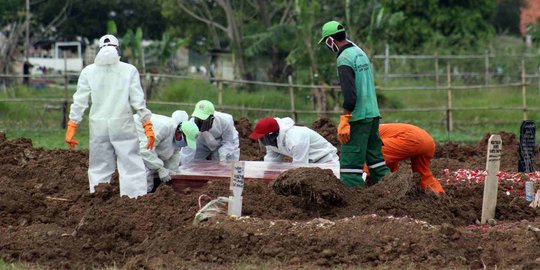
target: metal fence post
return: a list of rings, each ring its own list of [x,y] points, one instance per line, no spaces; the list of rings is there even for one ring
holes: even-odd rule
[[[447,91],[447,109],[446,113],[447,119],[447,130],[450,134],[453,130],[453,126],[452,107],[452,96],[451,81],[451,77],[450,64],[448,60],[447,63]]]
[[[526,94],[526,78],[525,67],[525,63],[524,59],[522,59],[521,66],[521,76],[522,94],[523,113],[523,118],[524,122],[528,118],[527,113]]]
[[[296,122],[298,121],[297,116],[297,114],[295,108],[294,89],[292,85],[293,85],[292,77],[290,74],[288,77],[289,89],[290,101],[290,105],[292,117],[295,121]]]

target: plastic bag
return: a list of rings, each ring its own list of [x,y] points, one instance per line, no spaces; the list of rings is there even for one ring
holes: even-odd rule
[[[203,207],[197,212],[193,221],[193,224],[196,225],[203,221],[208,220],[208,219],[219,215],[222,214],[226,215],[228,207],[229,199],[228,197],[219,197],[216,199],[212,200]]]

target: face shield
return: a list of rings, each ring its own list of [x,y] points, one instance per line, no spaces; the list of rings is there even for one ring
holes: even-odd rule
[[[181,148],[187,146],[187,142],[186,137],[182,130],[181,129],[182,123],[180,123],[177,128],[175,132],[175,135],[173,139],[174,143],[176,147]]]
[[[210,130],[212,127],[214,119],[214,117],[215,116],[211,115],[205,120],[203,120],[199,118],[195,117],[194,120],[195,123],[199,129],[200,132],[204,132]]]

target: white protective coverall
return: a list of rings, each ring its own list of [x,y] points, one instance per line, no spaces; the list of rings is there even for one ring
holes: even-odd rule
[[[172,171],[177,171],[180,164],[180,157],[179,153],[181,148],[175,146],[173,139],[175,134],[176,129],[180,122],[187,121],[188,119],[188,114],[184,111],[177,111],[174,115],[179,116],[173,118],[156,114],[152,114],[151,121],[153,125],[153,129],[155,136],[154,148],[150,150],[147,147],[147,138],[142,125],[139,120],[139,115],[134,115],[133,117],[136,123],[137,132],[140,142],[140,152],[146,168],[146,172],[148,192],[152,191],[154,184],[154,176],[160,168],[165,168]]]
[[[209,155],[213,161],[214,160],[226,162],[231,161],[238,161],[240,156],[239,141],[238,133],[234,125],[233,117],[229,114],[216,111],[213,113],[214,121],[211,130],[199,133],[197,140],[196,150],[186,147],[182,148],[180,154],[182,164],[186,164],[196,160],[205,160]]]
[[[77,124],[81,122],[86,108],[88,108],[90,99],[92,103],[89,114],[89,129],[90,133],[89,156],[89,165],[88,174],[91,193],[95,192],[95,186],[101,183],[110,183],[111,177],[115,169],[115,162],[118,167],[119,174],[120,196],[126,195],[132,198],[147,194],[146,175],[143,160],[139,153],[139,142],[133,118],[133,108],[137,113],[141,121],[148,121],[151,117],[151,113],[146,107],[143,91],[141,87],[138,71],[133,65],[121,62],[115,47],[107,46],[100,49],[94,63],[84,68],[79,77],[76,92],[73,97],[69,118]]]
[[[288,117],[284,118],[273,118],[278,122],[279,128],[279,134],[277,138],[277,147],[271,146],[266,146],[266,154],[264,157],[264,161],[273,162],[278,162],[282,161],[283,156],[287,156],[292,157],[294,163],[302,164],[315,163],[339,164],[339,159],[337,155],[337,149],[318,133],[306,127],[294,126],[294,120]]]

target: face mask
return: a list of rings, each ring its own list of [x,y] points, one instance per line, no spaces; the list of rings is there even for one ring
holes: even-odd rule
[[[335,41],[333,37],[329,36],[325,41],[325,44],[332,52],[337,53],[339,52],[339,48],[335,43]]]
[[[279,134],[279,132],[272,132],[260,138],[261,143],[265,146],[272,146],[277,147],[277,138]]]
[[[214,119],[214,116],[210,115],[206,120],[202,120],[198,118],[195,118],[195,123],[198,127],[200,132],[204,132],[210,130],[212,127]]]
[[[185,134],[181,131],[181,124],[179,124],[175,132],[175,137],[174,135],[173,141],[176,147],[181,148],[187,146],[187,142],[185,138]]]

